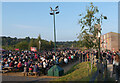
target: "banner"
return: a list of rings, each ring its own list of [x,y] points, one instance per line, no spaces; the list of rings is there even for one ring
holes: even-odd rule
[[[37,48],[35,47],[31,47],[31,51],[32,51],[36,52],[37,50]]]
[[[15,49],[17,51],[20,49]]]

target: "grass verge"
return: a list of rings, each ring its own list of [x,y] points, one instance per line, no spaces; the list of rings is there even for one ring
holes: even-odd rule
[[[66,73],[65,74],[65,75],[57,79],[50,81],[51,82],[55,81],[53,82],[57,81],[55,82],[60,81],[89,81],[92,76],[93,72],[94,72],[98,69],[96,67],[92,67],[92,72],[91,74],[91,69],[90,62],[82,62],[84,63],[80,63],[74,66]],[[88,67],[88,65],[89,65],[89,66]],[[90,71],[88,71],[88,70],[89,70]],[[88,73],[89,72],[89,75]]]

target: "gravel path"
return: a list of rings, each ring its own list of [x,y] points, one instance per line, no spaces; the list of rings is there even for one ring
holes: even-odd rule
[[[47,81],[52,80],[58,78],[60,77],[47,76],[43,76],[35,77],[31,76],[33,77],[27,77],[19,75],[16,75],[20,73],[15,73],[13,74],[6,74],[2,75],[2,81],[29,81],[33,82],[42,81]],[[65,73],[73,66],[78,63],[80,62],[78,61],[74,62],[73,61],[71,65],[70,62],[68,65],[61,67],[64,69],[64,73]]]

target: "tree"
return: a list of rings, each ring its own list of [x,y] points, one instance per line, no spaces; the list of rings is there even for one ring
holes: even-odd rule
[[[37,47],[38,50],[39,48],[39,39],[41,42],[41,48],[40,49],[42,50],[47,49],[48,50],[52,48],[53,48],[54,45],[52,41],[50,41],[50,42],[46,40],[42,40],[40,36],[40,33],[37,39],[35,38],[31,38],[30,40],[30,37],[21,38],[17,39],[15,36],[15,38],[7,37],[4,36],[0,37],[1,40],[2,38],[1,43],[2,41],[1,45],[2,43],[2,48],[6,49],[7,50],[12,50],[16,48],[19,48],[24,49],[24,46],[27,46],[25,48],[30,50],[30,47]],[[25,45],[22,43],[24,43],[27,42],[28,43],[28,47],[25,43]]]
[[[30,42],[30,37],[26,37],[25,40],[28,42]]]
[[[40,42],[41,43],[42,43],[41,39],[42,41],[40,33],[39,35],[36,41],[35,40],[37,47],[38,50],[39,48],[39,40]],[[40,45],[41,48],[41,44]]]
[[[51,49],[54,48],[54,44],[51,40],[49,43],[49,45]]]
[[[102,14],[99,16],[98,17],[99,13],[98,7],[93,5],[93,3],[89,3],[91,4],[90,7],[87,7],[86,14],[84,14],[84,17],[83,14],[78,15],[82,18],[80,18],[79,23],[81,27],[81,31],[78,37],[81,42],[82,40],[83,47],[84,45],[87,49],[94,48],[98,48],[98,39],[97,35],[98,37],[98,32],[102,33],[101,32],[101,28],[100,30],[101,24],[103,19],[107,19],[108,18],[102,15]],[[97,24],[98,25],[100,25],[99,29],[98,27]],[[83,17],[81,17],[82,15]]]
[[[41,42],[41,36],[40,33],[37,39],[39,41],[40,40]]]
[[[86,14],[84,14],[84,16],[80,18],[79,23],[81,27],[81,31],[78,37],[81,42],[82,40],[83,47],[84,45],[87,49],[94,48],[98,49],[99,46],[99,57],[100,55],[100,37],[98,37],[98,33],[102,34],[101,33],[101,27],[102,21],[103,19],[107,19],[107,17],[102,15],[102,14],[99,16],[98,17],[99,13],[98,7],[93,5],[93,3],[91,3],[90,7],[87,7]],[[91,72],[92,70],[92,62],[91,64]],[[92,57],[91,55],[91,59],[92,61]],[[82,14],[79,15],[82,16]],[[89,63],[88,66],[89,68]]]
[[[37,45],[36,41],[32,38],[30,41],[28,48],[29,50],[30,48],[31,47],[37,47]]]
[[[27,50],[28,48],[28,42],[27,41],[23,41],[17,44],[16,45],[15,47],[20,49],[23,50]]]

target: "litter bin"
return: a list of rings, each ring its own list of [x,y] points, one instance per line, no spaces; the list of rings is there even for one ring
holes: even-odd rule
[[[64,74],[64,70],[59,66],[57,65],[55,65],[49,69],[48,72],[48,76],[62,76]]]

